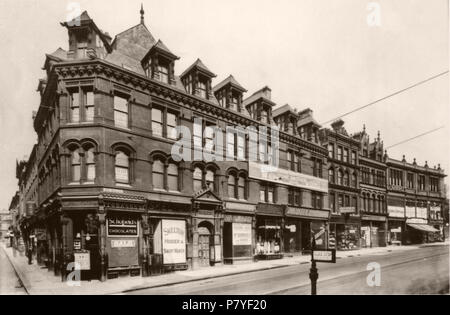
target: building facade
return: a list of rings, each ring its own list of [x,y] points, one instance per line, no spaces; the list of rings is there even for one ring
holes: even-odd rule
[[[323,129],[321,135],[324,145],[328,150],[328,166],[329,196],[329,206],[331,210],[330,227],[330,237],[334,246],[339,250],[346,250],[359,249],[361,245],[361,229],[360,202],[360,177],[359,160],[360,142],[349,135],[344,127],[344,123],[341,119],[331,125],[332,129]]]
[[[389,217],[388,229],[389,231],[387,240],[391,244],[414,244],[432,241],[444,241],[444,214],[445,196],[444,181],[445,175],[440,166],[432,168],[428,166],[427,161],[424,166],[417,165],[415,158],[412,163],[408,163],[403,155],[403,160],[397,160],[390,158],[386,159],[388,169],[387,194],[387,206]]]
[[[245,90],[232,76],[213,87],[212,82],[215,74],[199,59],[179,76],[175,76],[176,57],[161,40],[156,40],[145,25],[142,11],[140,23],[112,38],[100,30],[85,11],[80,17],[71,22],[62,24],[68,30],[69,50],[59,49],[46,56],[44,68],[48,77],[39,81],[41,104],[34,120],[38,141],[35,152],[37,172],[37,206],[21,223],[25,234],[43,237],[38,254],[56,274],[66,276],[69,262],[79,262],[84,277],[105,279],[124,274],[145,276],[163,271],[202,267],[248,260],[281,258],[285,254],[300,253],[311,250],[311,230],[315,233],[317,246],[327,247],[328,197],[328,183],[326,177],[327,153],[318,140],[318,126],[314,122],[310,111],[294,115],[294,123],[289,130],[277,131],[270,88],[266,87],[244,99]],[[255,139],[245,133],[221,134],[216,130],[226,130],[229,126],[246,130],[251,127],[269,136]],[[184,127],[190,135],[182,150],[173,154],[173,146],[186,136],[177,132],[177,127]],[[200,150],[205,147],[211,148],[217,159],[207,162]],[[274,166],[281,167],[278,173],[271,172]],[[23,201],[28,204],[30,199],[22,193]]]
[[[387,220],[386,197],[387,192],[386,187],[386,167],[383,145],[379,132],[377,137],[372,143],[364,127],[363,131],[352,136],[360,142],[359,158],[360,168],[360,202],[361,224],[361,247],[381,247],[386,246]]]

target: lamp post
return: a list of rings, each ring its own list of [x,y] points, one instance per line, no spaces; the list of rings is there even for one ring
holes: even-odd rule
[[[317,281],[319,277],[318,272],[314,258],[313,253],[315,249],[316,246],[315,239],[313,231],[311,231],[311,264],[310,275],[309,275],[311,282],[311,295],[317,295]]]

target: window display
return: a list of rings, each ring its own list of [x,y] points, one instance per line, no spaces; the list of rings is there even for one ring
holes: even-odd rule
[[[281,222],[278,220],[270,220],[260,219],[257,223],[257,230],[256,253],[258,255],[276,255],[281,253]]]

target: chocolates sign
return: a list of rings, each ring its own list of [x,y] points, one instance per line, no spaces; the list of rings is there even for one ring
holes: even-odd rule
[[[107,226],[108,236],[123,236],[138,237],[138,221],[135,219],[127,217],[111,217],[107,219]]]

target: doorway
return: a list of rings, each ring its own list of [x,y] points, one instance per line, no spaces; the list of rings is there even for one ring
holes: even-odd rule
[[[210,247],[213,243],[212,238],[212,226],[213,225],[208,222],[203,222],[199,224],[198,229],[198,249],[199,265],[202,266],[209,266],[211,265],[210,260]]]

